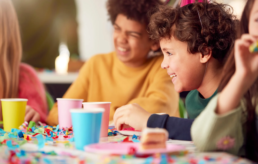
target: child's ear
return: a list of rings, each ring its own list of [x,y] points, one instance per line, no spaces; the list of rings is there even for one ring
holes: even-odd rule
[[[153,51],[157,51],[160,47],[160,46],[159,42],[154,42],[153,40],[151,47],[152,52]]]
[[[212,51],[211,50],[207,48],[206,54],[204,56],[201,52],[200,55],[200,62],[203,63],[207,63],[212,56]]]

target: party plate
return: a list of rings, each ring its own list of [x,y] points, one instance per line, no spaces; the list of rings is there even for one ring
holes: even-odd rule
[[[185,149],[185,147],[179,145],[171,144],[167,143],[166,149],[156,149],[144,150],[140,150],[140,143],[129,143],[121,142],[119,143],[102,143],[89,145],[84,147],[85,151],[92,153],[109,154],[114,154],[123,155],[132,153],[132,149],[133,150],[135,154],[139,154],[143,155],[159,153],[168,153],[184,151]]]

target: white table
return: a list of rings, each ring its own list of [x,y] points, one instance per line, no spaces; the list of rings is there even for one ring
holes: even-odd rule
[[[78,76],[78,73],[69,73],[62,75],[63,74],[58,74],[54,72],[38,72],[37,74],[42,83],[43,83],[47,84],[45,83],[58,84],[70,84],[74,82]]]

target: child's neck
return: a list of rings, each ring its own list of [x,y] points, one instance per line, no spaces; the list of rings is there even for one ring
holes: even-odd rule
[[[221,80],[222,68],[220,68],[218,61],[215,59],[211,59],[208,64],[206,70],[201,86],[197,89],[200,94],[206,99],[212,96],[216,90],[217,90]]]

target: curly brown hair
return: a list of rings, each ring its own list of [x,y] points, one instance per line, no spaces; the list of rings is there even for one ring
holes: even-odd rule
[[[155,40],[159,40],[163,38],[169,38],[173,36],[180,41],[187,42],[188,46],[188,51],[193,54],[200,52],[204,55],[212,51],[212,56],[224,64],[226,57],[230,51],[233,47],[236,36],[236,20],[232,13],[233,9],[229,6],[224,4],[202,2],[204,3],[194,3],[186,5],[187,6],[173,8],[168,6],[160,7],[151,17],[149,27],[149,31],[151,38]]]
[[[112,24],[114,24],[118,14],[122,14],[126,16],[127,16],[128,19],[131,19],[139,22],[143,24],[148,25],[150,20],[150,16],[152,12],[153,11],[154,11],[160,6],[164,5],[165,3],[160,0],[108,0],[107,3],[107,9],[109,16],[110,21],[111,19]]]

